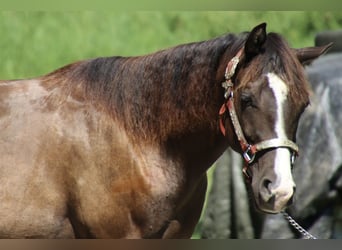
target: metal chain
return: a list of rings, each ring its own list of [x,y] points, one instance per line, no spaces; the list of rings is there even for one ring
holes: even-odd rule
[[[294,220],[289,214],[284,211],[281,212],[286,220],[288,220],[289,224],[292,226],[306,238],[304,239],[317,239],[316,237],[311,234],[307,231]]]

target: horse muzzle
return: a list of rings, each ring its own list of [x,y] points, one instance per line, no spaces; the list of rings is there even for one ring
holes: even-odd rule
[[[256,199],[256,204],[259,210],[266,213],[278,213],[285,209],[288,206],[292,204],[295,191],[295,184],[291,181],[285,184],[281,185],[275,185],[269,180],[265,178],[265,179],[261,181]]]

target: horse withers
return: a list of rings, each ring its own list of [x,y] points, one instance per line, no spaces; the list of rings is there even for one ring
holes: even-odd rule
[[[207,182],[206,171],[224,151],[229,146],[242,154],[246,160],[245,172],[251,185],[256,206],[259,210],[270,213],[278,213],[291,202],[295,187],[291,173],[291,159],[297,152],[295,136],[299,118],[309,102],[308,86],[302,65],[324,53],[328,46],[299,49],[291,49],[282,37],[275,33],[266,34],[266,24],[260,24],[249,33],[229,34],[206,41],[182,45],[144,56],[99,58],[73,63],[46,75],[32,79],[0,82],[0,238],[187,238],[191,236],[200,216],[204,200]]]

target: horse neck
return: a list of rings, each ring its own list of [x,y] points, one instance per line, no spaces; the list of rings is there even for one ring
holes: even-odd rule
[[[227,145],[218,128],[218,111],[224,100],[221,83],[224,79],[224,72],[226,64],[235,54],[242,42],[233,35],[227,35],[208,41],[183,45],[146,56],[125,58],[118,57],[100,58],[77,63],[63,68],[49,75],[47,79],[56,79],[59,73],[66,82],[73,82],[75,87],[83,86],[85,100],[90,101],[109,113],[115,121],[123,127],[133,142],[138,145],[145,144],[156,145],[170,155],[180,158],[183,162],[194,165],[197,161],[204,168],[208,168],[213,161],[217,159]]]
[[[131,58],[126,63],[130,72],[135,72],[136,81],[130,81],[127,85],[129,90],[134,96],[132,102],[136,104],[134,109],[126,112],[131,115],[124,117],[127,130],[139,141],[152,142],[164,148],[170,154],[180,158],[188,165],[205,170],[215,161],[227,146],[227,142],[220,133],[218,123],[218,111],[224,101],[223,90],[221,84],[224,78],[224,71],[227,63],[238,49],[239,45],[230,46],[236,41],[231,37],[221,38],[202,43],[197,43],[181,46],[141,58]]]

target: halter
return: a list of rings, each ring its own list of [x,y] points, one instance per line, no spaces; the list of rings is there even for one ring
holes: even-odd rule
[[[255,144],[251,144],[246,140],[237,115],[234,104],[234,85],[231,78],[235,75],[235,71],[238,64],[239,63],[244,50],[242,47],[238,52],[228,63],[225,72],[225,80],[222,84],[222,86],[225,90],[224,96],[226,100],[221,107],[219,112],[220,120],[220,129],[223,135],[226,136],[225,121],[225,115],[228,110],[234,130],[241,147],[242,153],[245,163],[243,168],[243,172],[247,179],[251,181],[251,177],[248,172],[248,167],[254,162],[256,154],[259,152],[270,149],[283,148],[287,148],[291,150],[292,154],[291,159],[292,164],[297,154],[298,156],[298,146],[292,141],[286,138],[276,138],[265,140]]]

